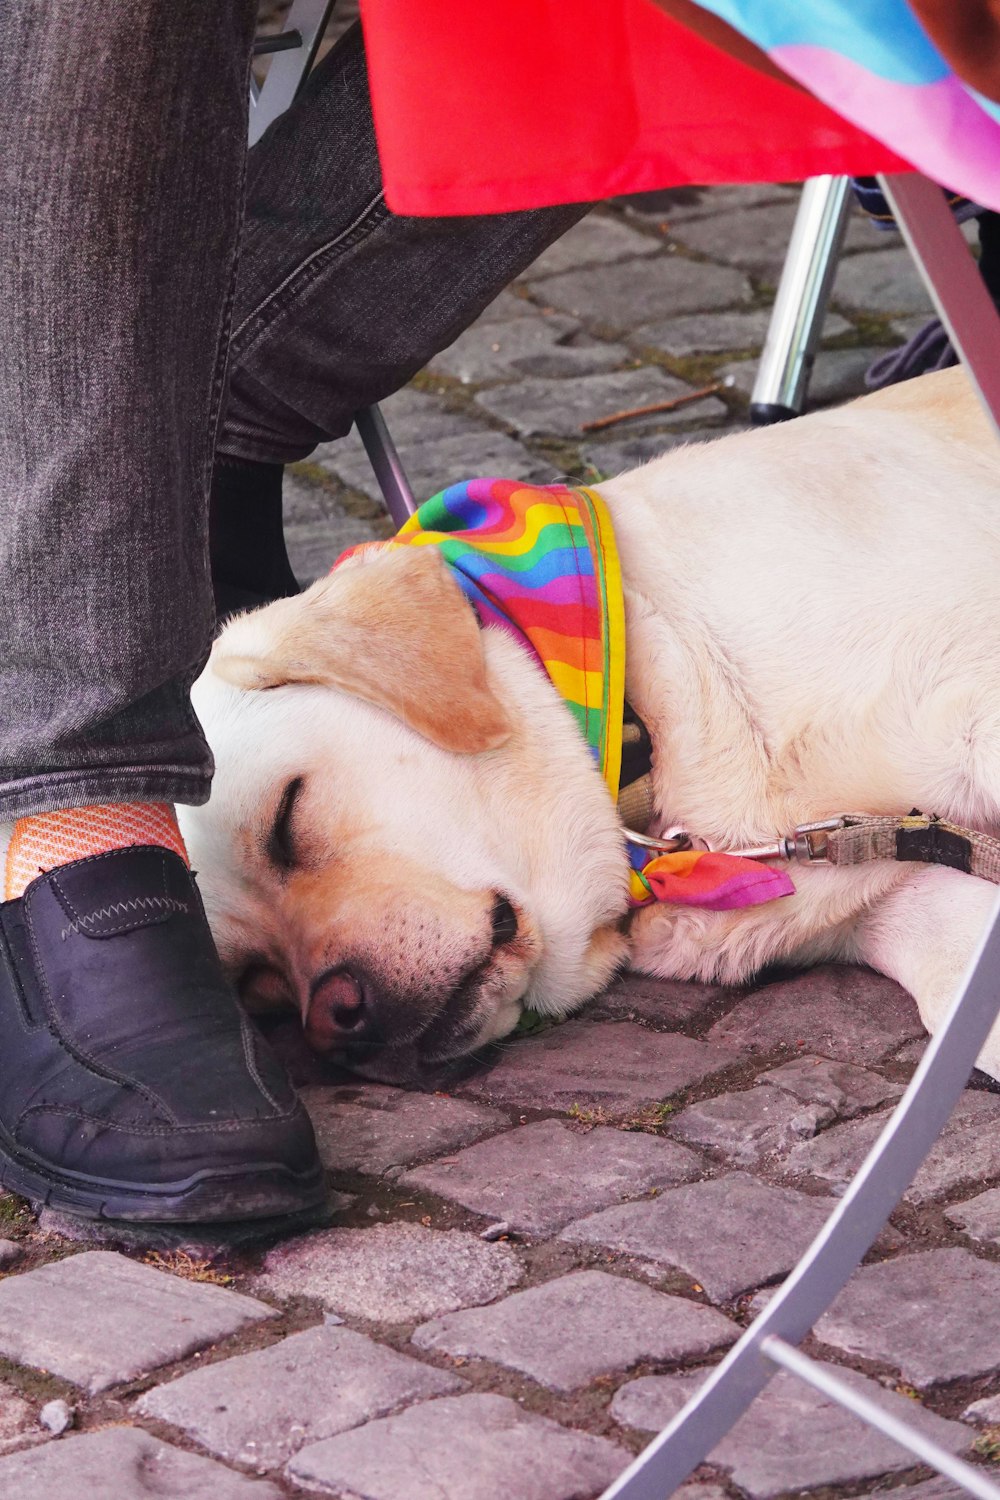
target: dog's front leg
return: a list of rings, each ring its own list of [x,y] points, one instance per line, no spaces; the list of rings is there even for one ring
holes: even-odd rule
[[[869,909],[856,924],[854,935],[856,959],[894,978],[915,997],[923,1024],[933,1035],[954,998],[966,968],[985,929],[997,897],[997,886],[947,867],[911,868],[899,885]],[[1000,1080],[1000,1021],[992,1029],[978,1059],[978,1067]],[[1000,975],[996,978],[1000,998]]]
[[[643,908],[633,916],[630,934],[630,961],[633,967],[660,977],[740,984],[751,978],[758,970],[775,963],[806,965],[826,961],[854,961],[857,957],[854,942],[858,917],[908,877],[899,866],[887,862],[850,869],[836,869],[829,866],[795,867],[795,895],[751,908],[720,912],[665,904]]]

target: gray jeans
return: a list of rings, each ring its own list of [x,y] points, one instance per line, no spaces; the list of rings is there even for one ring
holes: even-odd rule
[[[577,206],[473,219],[416,220],[392,215],[382,197],[360,33],[355,27],[315,72],[297,104],[246,156],[246,111],[256,0],[2,0],[0,27],[0,821],[58,806],[141,798],[200,803],[208,797],[213,762],[189,702],[189,686],[206,658],[214,622],[207,539],[208,492],[214,452],[283,464],[348,431],[354,412],[394,391],[473,320],[501,288],[584,212]]]

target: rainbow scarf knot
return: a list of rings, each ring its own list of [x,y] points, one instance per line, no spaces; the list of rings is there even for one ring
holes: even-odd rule
[[[556,485],[539,487],[501,479],[477,479],[449,486],[421,506],[391,541],[367,546],[437,546],[482,623],[497,626],[528,647],[559,693],[577,723],[613,799],[617,800],[621,770],[625,669],[624,594],[613,530],[603,498],[594,490]],[[630,906],[640,906],[656,900],[721,910],[758,904],[793,892],[785,873],[733,855],[692,851],[649,856],[649,850],[630,845]]]

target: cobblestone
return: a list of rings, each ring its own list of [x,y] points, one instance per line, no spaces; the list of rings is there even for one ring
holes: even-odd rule
[[[851,308],[876,307],[881,314],[903,313],[908,314],[924,313],[930,317],[931,307],[929,295],[908,252],[901,247],[871,251],[844,258],[840,263],[834,284],[832,296],[835,304]]]
[[[775,285],[779,279],[799,203],[796,198],[783,204],[772,202],[766,205],[748,205],[729,212],[723,230],[716,217],[687,220],[676,227],[677,236],[687,249],[710,256],[712,260],[736,266]],[[884,254],[888,246],[881,242],[881,232],[875,231],[867,220],[857,213],[849,219],[844,246],[845,251],[873,249],[879,236],[878,251]],[[893,245],[899,245],[898,237],[893,237]],[[841,265],[848,264],[846,255]]]
[[[779,1373],[759,1396],[751,1409],[711,1453],[709,1462],[727,1470],[733,1482],[753,1500],[771,1500],[779,1494],[831,1485],[850,1485],[900,1473],[912,1467],[913,1459],[906,1451],[789,1374]],[[667,1424],[699,1385],[703,1377],[647,1376],[620,1388],[612,1403],[612,1414],[625,1425],[654,1433]],[[959,1423],[945,1420],[914,1401],[887,1389],[854,1371],[828,1366],[831,1373],[950,1453],[959,1454],[969,1448],[974,1435]]]
[[[819,1129],[836,1118],[830,1105],[801,1101],[774,1087],[762,1086],[750,1090],[718,1096],[688,1107],[669,1122],[670,1133],[687,1143],[716,1149],[737,1166],[756,1166],[769,1156],[786,1154],[797,1142],[814,1136]]]
[[[713,985],[652,979],[636,974],[616,980],[587,1009],[586,1014],[592,1018],[623,1020],[642,1020],[667,1029],[672,1029],[698,1018],[717,1000],[726,994],[725,990]]]
[[[625,346],[604,341],[570,345],[569,340],[579,329],[578,320],[553,313],[546,318],[512,320],[506,324],[484,323],[475,324],[430,363],[429,369],[469,383],[509,381],[521,376],[570,377],[610,370],[628,358],[629,352]]]
[[[849,1119],[863,1112],[898,1099],[903,1091],[902,1086],[887,1080],[867,1069],[818,1057],[806,1056],[781,1065],[763,1074],[759,1082],[771,1084],[791,1094],[803,1103],[828,1106],[839,1119]]]
[[[569,1225],[561,1234],[561,1239],[600,1245],[684,1270],[716,1302],[725,1301],[787,1273],[830,1214],[832,1201],[766,1185],[743,1173],[733,1173],[722,1178],[665,1191],[654,1200],[631,1203],[602,1211]]]
[[[593,324],[624,331],[681,314],[738,306],[749,302],[753,293],[748,277],[732,268],[666,254],[656,257],[549,277],[534,289],[536,299]]]
[[[656,237],[636,230],[618,220],[591,214],[580,221],[540,255],[520,280],[529,284],[543,277],[591,266],[605,267],[616,262],[663,252],[664,242]]]
[[[843,1353],[879,1361],[901,1371],[904,1378],[920,1390],[955,1379],[967,1379],[994,1373],[1000,1368],[1000,1266],[978,1259],[963,1249],[945,1248],[894,1257],[885,1262],[861,1268],[814,1329],[818,1339]]]
[[[868,971],[846,966],[824,965],[796,977],[753,990],[708,1032],[708,1040],[751,1052],[769,1053],[779,1048],[819,1054],[830,1058],[865,1065],[879,1061],[922,1032],[915,1004],[906,992],[891,980]]]
[[[479,393],[476,403],[496,418],[514,427],[523,438],[545,433],[578,439],[584,434],[584,424],[621,410],[640,408],[692,393],[693,387],[652,367],[585,376],[570,381],[530,379],[513,386],[499,386]],[[671,412],[662,412],[629,419],[631,428],[691,421],[693,414],[699,417],[724,416],[727,408],[716,396],[709,396]]]
[[[738,1059],[733,1052],[673,1033],[656,1033],[631,1022],[574,1022],[552,1028],[529,1041],[510,1045],[495,1064],[459,1086],[461,1092],[493,1102],[548,1109],[599,1108],[611,1115],[622,1115],[661,1100],[732,1065]]]
[[[740,1328],[715,1310],[594,1269],[577,1272],[509,1297],[491,1307],[453,1313],[421,1325],[412,1336],[416,1347],[473,1359],[486,1359],[520,1371],[553,1390],[568,1392],[590,1383],[596,1377],[627,1369],[644,1359],[675,1361],[692,1359],[729,1346],[738,1336]]]
[[[513,1400],[495,1395],[469,1395],[431,1402],[303,1450],[288,1466],[289,1478],[308,1487],[317,1487],[350,1500],[506,1500],[593,1500],[626,1465],[631,1455],[605,1439],[567,1430],[551,1420],[522,1411]]]
[[[522,1278],[522,1265],[507,1245],[483,1243],[477,1236],[459,1231],[441,1231],[402,1221],[361,1229],[333,1229],[281,1244],[266,1255],[260,1289],[279,1295],[305,1295],[319,1298],[326,1306],[343,1315],[389,1323],[406,1322],[490,1300],[508,1290]]]
[[[399,454],[411,488],[419,503],[450,484],[471,477],[474,472],[497,474],[510,478],[539,483],[548,483],[557,475],[554,468],[509,437],[488,427],[445,413],[451,423],[460,428],[441,434],[430,447],[419,435],[410,439],[397,437]],[[321,461],[321,465],[352,488],[378,500],[380,490],[360,441],[352,437],[343,440],[336,453]],[[338,554],[331,549],[327,570]]]
[[[971,1238],[995,1247],[1000,1247],[1000,1188],[993,1188],[964,1202],[951,1205],[944,1210],[945,1218]]]
[[[257,1300],[220,1287],[182,1280],[107,1251],[89,1251],[0,1281],[0,1354],[10,1359],[42,1367],[94,1393],[180,1358],[274,1314],[274,1310]]]
[[[282,1500],[281,1492],[273,1483],[235,1473],[214,1460],[177,1449],[136,1428],[117,1426],[47,1444],[0,1460],[0,1494],[21,1500],[43,1497],[47,1500]]]
[[[39,1421],[34,1406],[6,1381],[0,1381],[0,1456],[33,1441],[40,1441],[47,1435],[39,1428]]]
[[[697,1154],[652,1136],[599,1127],[585,1132],[561,1121],[551,1120],[528,1125],[467,1148],[451,1159],[415,1169],[402,1179],[403,1185],[433,1192],[482,1215],[504,1218],[512,1229],[538,1233],[549,1233],[585,1213],[655,1189],[676,1185],[699,1175],[702,1164]]]
[[[988,1426],[1000,1424],[1000,1396],[994,1396],[975,1401],[962,1413],[963,1420],[970,1421],[979,1426]]]
[[[904,1196],[906,1201],[920,1205],[968,1183],[979,1183],[1000,1176],[1000,1098],[992,1094],[969,1092],[964,1095]],[[816,1139],[794,1147],[785,1158],[785,1169],[793,1174],[805,1173],[828,1184],[836,1191],[842,1191],[854,1175],[888,1118],[883,1113],[833,1128]]]
[[[884,351],[878,348],[864,346],[824,351],[817,359],[809,386],[809,409],[840,402],[863,391],[865,374],[875,358]],[[731,379],[734,388],[747,397],[751,395],[757,372],[757,361],[743,360],[723,365],[717,373],[724,380]]]
[[[0,1239],[0,1271],[8,1271],[18,1264],[24,1257],[24,1247],[17,1242],[7,1239]]]
[[[465,1386],[459,1377],[427,1366],[344,1327],[322,1325],[288,1337],[268,1348],[212,1364],[144,1394],[134,1405],[140,1415],[156,1418],[178,1428],[220,1458],[265,1470],[277,1469],[304,1445],[320,1441],[390,1412],[413,1401],[456,1392]]]
[[[412,1093],[386,1086],[370,1085],[334,1091],[327,1087],[309,1086],[299,1091],[312,1120],[324,1164],[334,1172],[354,1171],[377,1175],[396,1165],[407,1166],[464,1146],[507,1127],[508,1121],[502,1113],[458,1099]]]

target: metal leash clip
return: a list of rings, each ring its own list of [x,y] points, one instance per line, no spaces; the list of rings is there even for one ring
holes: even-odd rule
[[[844,816],[798,825],[790,835],[778,838],[774,843],[747,848],[725,851],[740,857],[759,860],[774,859],[802,862],[825,862],[828,858],[828,835],[845,827],[847,822]]]
[[[778,859],[802,862],[823,862],[828,859],[826,835],[847,826],[844,816],[798,825],[790,835],[779,838],[772,843],[739,849],[728,849],[722,852],[738,857],[757,860]],[[662,853],[676,853],[698,848],[708,851],[712,848],[702,840],[696,840],[684,830],[672,830],[663,838],[642,834],[625,828],[627,842]]]

